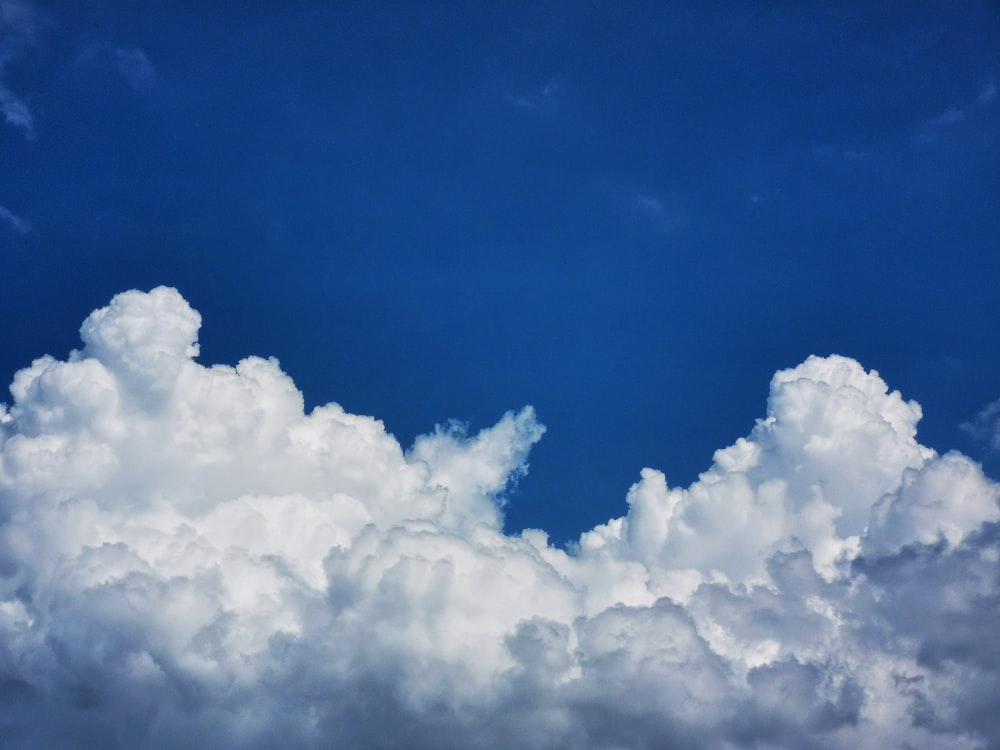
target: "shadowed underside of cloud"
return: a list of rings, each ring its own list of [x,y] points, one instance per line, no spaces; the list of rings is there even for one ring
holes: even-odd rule
[[[378,421],[329,404],[304,414],[302,396],[274,359],[247,358],[234,367],[197,364],[199,315],[171,288],[121,294],[80,328],[84,346],[63,361],[45,356],[14,376],[11,405],[0,405],[0,728],[6,748],[352,747],[471,748],[983,748],[1000,746],[1000,580],[1000,488],[961,454],[938,455],[915,439],[921,409],[849,358],[815,358],[773,377],[767,412],[747,436],[715,454],[713,466],[688,488],[670,488],[661,472],[646,468],[627,495],[627,514],[583,534],[572,551],[553,548],[542,531],[503,532],[501,511],[505,489],[527,470],[527,453],[544,431],[529,406],[471,437],[459,426],[440,427],[405,451]]]

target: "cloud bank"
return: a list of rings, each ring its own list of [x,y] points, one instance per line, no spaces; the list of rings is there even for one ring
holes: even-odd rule
[[[544,431],[530,407],[504,415],[496,425],[471,436],[454,423],[419,438],[405,451],[379,421],[328,404],[304,414],[302,396],[275,359],[247,358],[234,367],[196,363],[200,317],[175,290],[161,287],[148,293],[126,292],[89,316],[80,330],[84,346],[62,361],[46,355],[14,375],[11,403],[0,406],[0,731],[6,748],[388,748],[983,748],[1000,746],[1000,488],[961,454],[938,455],[915,440],[920,409],[850,358],[814,358],[774,376],[765,415],[746,437],[716,452],[712,466],[689,488],[670,487],[662,473],[647,467],[627,494],[627,513],[585,533],[571,551],[551,547],[543,531],[503,531],[504,491],[527,470],[528,452]]]

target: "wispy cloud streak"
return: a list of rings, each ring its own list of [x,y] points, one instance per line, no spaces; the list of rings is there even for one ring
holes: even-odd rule
[[[14,213],[4,206],[0,204],[0,220],[5,221],[15,233],[22,235],[26,234],[31,230],[31,226],[29,222]]]

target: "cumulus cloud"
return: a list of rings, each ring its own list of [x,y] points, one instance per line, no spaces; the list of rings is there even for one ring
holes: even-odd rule
[[[0,406],[0,729],[7,747],[570,748],[985,748],[1000,745],[997,699],[1000,676],[1000,488],[961,454],[938,455],[915,440],[921,409],[850,358],[814,357],[773,377],[766,415],[688,488],[671,487],[662,473],[647,467],[626,495],[625,514],[589,531],[569,551],[553,547],[542,530],[504,531],[502,510],[509,487],[527,471],[528,452],[544,431],[530,406],[473,435],[456,423],[436,428],[405,451],[379,421],[328,404],[304,413],[302,396],[276,360],[248,357],[233,367],[197,363],[200,317],[173,288],[121,294],[83,322],[83,347],[62,360],[45,355],[14,375],[11,403]]]

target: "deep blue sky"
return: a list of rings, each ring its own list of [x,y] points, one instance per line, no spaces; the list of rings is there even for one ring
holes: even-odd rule
[[[672,484],[687,484],[763,413],[770,375],[815,353],[852,355],[925,408],[920,440],[940,450],[960,448],[997,475],[997,459],[958,428],[1000,395],[1000,5],[982,2],[375,3],[314,3],[74,2],[32,4],[4,27],[0,85],[32,118],[0,126],[1,373],[4,380],[43,352],[63,356],[78,343],[77,328],[85,315],[123,289],[175,285],[204,317],[201,361],[233,363],[247,354],[276,355],[313,405],[335,400],[351,411],[375,415],[404,443],[451,417],[488,427],[506,410],[531,403],[548,429],[508,510],[508,530],[538,525],[563,541],[623,510],[625,493],[644,465],[663,469]]]

